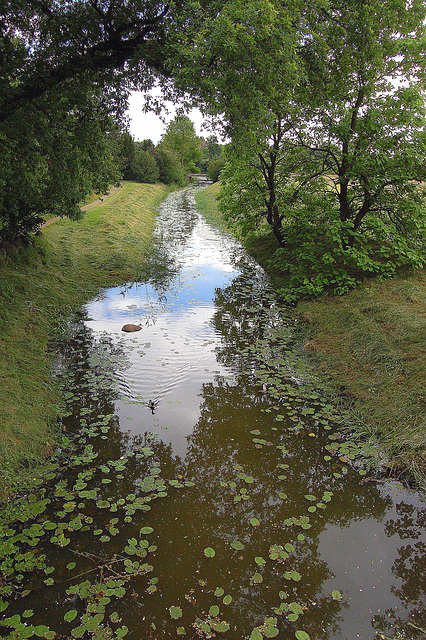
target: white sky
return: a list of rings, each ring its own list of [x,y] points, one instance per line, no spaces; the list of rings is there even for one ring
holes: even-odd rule
[[[169,102],[166,103],[167,109],[171,112],[166,117],[166,124],[157,116],[153,113],[144,113],[143,108],[145,103],[141,92],[132,92],[129,98],[129,108],[127,114],[130,120],[130,132],[135,139],[141,141],[147,139],[151,139],[156,145],[160,140],[161,136],[165,131],[167,125],[174,117],[175,113],[175,109],[173,104]],[[198,109],[194,109],[187,114],[194,124],[197,134],[206,137],[210,135],[209,131],[200,129],[203,122],[203,117],[201,113]]]

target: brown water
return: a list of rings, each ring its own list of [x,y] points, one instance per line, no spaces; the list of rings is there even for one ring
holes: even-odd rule
[[[84,309],[83,318],[70,323],[67,337],[58,348],[58,373],[66,386],[68,413],[63,422],[75,446],[73,461],[33,502],[27,505],[27,514],[2,537],[15,546],[9,591],[2,598],[11,602],[3,614],[3,637],[24,637],[161,639],[166,638],[282,639],[321,639],[424,638],[426,625],[426,504],[424,497],[393,482],[377,480],[364,472],[358,449],[343,440],[339,431],[342,419],[311,385],[297,352],[297,329],[277,306],[263,273],[233,240],[210,228],[195,210],[192,189],[172,193],[162,207],[156,231],[161,249],[149,281],[106,291]],[[123,334],[121,327],[128,322],[143,326],[135,334]]]

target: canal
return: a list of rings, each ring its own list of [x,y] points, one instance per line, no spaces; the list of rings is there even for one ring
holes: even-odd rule
[[[183,638],[337,640],[426,637],[426,504],[425,497],[392,481],[372,476],[364,462],[361,449],[343,436],[344,419],[331,406],[304,365],[298,342],[298,327],[277,304],[264,273],[235,240],[210,227],[195,208],[195,186],[171,193],[159,210],[149,279],[104,291],[70,321],[62,341],[51,345],[57,354],[55,374],[63,381],[67,410],[63,419],[65,442],[74,449],[64,470],[61,450],[49,484],[22,502],[16,524],[2,529],[2,545],[10,545],[1,602],[1,637],[21,639],[26,637],[153,640]],[[125,334],[121,327],[134,324],[141,330]]]

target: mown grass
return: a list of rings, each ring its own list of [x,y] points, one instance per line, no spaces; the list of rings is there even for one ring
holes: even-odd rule
[[[351,436],[372,444],[374,450],[378,446],[382,453],[379,462],[394,473],[413,478],[425,488],[426,480],[426,271],[419,272],[388,280],[372,279],[350,293],[339,297],[324,296],[315,300],[300,302],[293,312],[296,317],[305,321],[303,346],[333,401],[349,412]],[[277,245],[275,238],[271,235],[252,239],[247,244],[248,249],[264,267]],[[213,224],[220,215],[215,199],[219,190],[218,185],[213,185],[202,192],[205,209],[209,208],[208,217]],[[271,273],[273,283],[280,286],[276,273]]]
[[[228,228],[219,210],[216,198],[220,191],[220,183],[217,182],[210,185],[206,188],[198,191],[195,196],[196,203],[199,210],[210,224],[224,231],[228,231]]]
[[[166,191],[166,186],[124,183],[122,188],[105,203],[85,214],[79,223],[65,219],[44,228],[41,236],[35,239],[34,246],[14,248],[0,255],[0,500],[38,478],[43,471],[43,463],[56,446],[60,436],[57,420],[61,402],[59,390],[51,377],[52,355],[48,350],[48,339],[65,324],[69,315],[104,287],[138,279],[143,271],[154,224],[155,212]]]

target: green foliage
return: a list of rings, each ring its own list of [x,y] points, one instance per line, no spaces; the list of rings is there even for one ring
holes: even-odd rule
[[[159,172],[159,180],[165,184],[175,184],[182,187],[185,183],[185,176],[181,166],[179,160],[175,154],[159,147],[154,150],[154,156],[158,166]]]
[[[223,154],[222,154],[209,162],[207,169],[207,174],[209,178],[212,182],[218,182],[220,177],[221,172],[225,165],[225,158]]]
[[[286,243],[284,247],[278,248],[268,263],[274,272],[280,274],[282,283],[279,293],[286,302],[293,302],[301,298],[312,298],[327,292],[342,295],[357,286],[365,277],[376,275],[391,277],[397,274],[397,269],[408,265],[420,266],[425,259],[412,251],[408,243],[401,238],[397,246],[393,246],[383,239],[383,243],[366,237],[362,233],[357,233],[354,247],[345,247],[342,239],[346,236],[348,224],[342,223],[336,214],[333,216],[326,211],[322,211],[322,216],[315,216],[311,210],[311,216],[301,217],[285,227]]]
[[[138,182],[145,183],[154,183],[158,181],[159,177],[159,169],[154,157],[148,152],[136,146],[134,157],[130,165],[132,179]]]
[[[174,118],[169,124],[159,146],[161,150],[168,152],[179,159],[180,166],[184,174],[197,171],[196,163],[202,156],[201,149],[201,140],[196,134],[193,122],[186,116],[182,110],[179,110]]]
[[[384,2],[380,14],[373,6],[350,1],[345,3],[331,2],[327,12],[314,6],[297,14],[302,35],[298,47],[298,82],[290,94],[283,86],[277,88],[265,82],[263,88],[264,105],[253,102],[254,119],[246,118],[242,107],[237,114],[226,106],[234,91],[229,84],[224,109],[231,124],[232,142],[227,151],[228,164],[222,172],[223,190],[220,204],[228,223],[238,230],[243,238],[264,232],[268,224],[281,247],[273,259],[273,265],[282,271],[286,279],[283,296],[288,301],[332,290],[339,294],[347,291],[369,274],[393,275],[400,266],[418,267],[424,263],[426,222],[425,195],[426,112],[423,99],[421,63],[413,38],[422,36],[424,6],[417,2],[409,6],[401,2],[397,12],[393,2]],[[285,50],[278,47],[276,53],[270,52],[271,65],[276,55],[276,69],[280,68]],[[258,87],[256,78],[248,85],[250,94]],[[408,76],[411,68],[419,68],[419,77]],[[253,62],[264,72],[262,60]],[[269,25],[274,28],[279,12]]]
[[[56,97],[40,98],[38,102],[38,110],[32,109],[30,114],[22,110],[0,125],[0,133],[3,139],[3,150],[0,162],[0,239],[7,240],[23,237],[40,222],[44,214],[63,215],[76,218],[80,215],[79,204],[88,192],[104,193],[117,178],[111,147],[106,135],[108,130],[113,127],[113,120],[106,114],[105,96],[101,92],[79,93],[75,94],[70,90]]]

